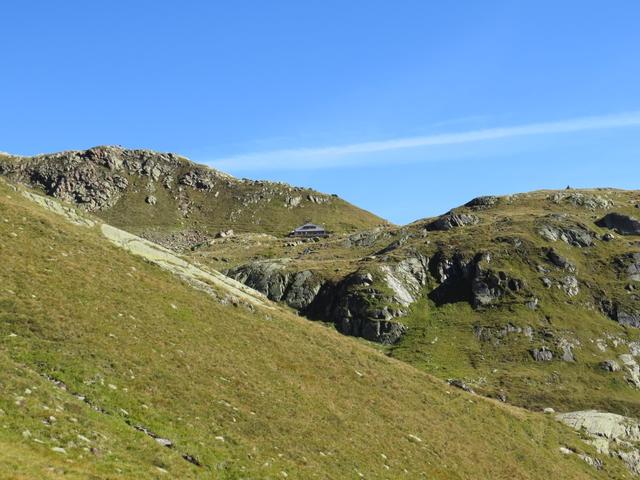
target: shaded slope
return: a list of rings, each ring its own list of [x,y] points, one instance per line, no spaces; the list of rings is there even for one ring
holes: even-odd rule
[[[283,471],[293,478],[352,478],[360,474],[367,478],[549,478],[622,478],[623,471],[615,460],[605,460],[606,471],[595,471],[576,456],[561,455],[559,447],[564,445],[594,455],[578,438],[553,420],[456,391],[448,392],[443,384],[356,341],[282,311],[227,306],[175,279],[172,275],[105,242],[98,230],[71,225],[0,185],[0,250],[4,257],[0,273],[0,352],[9,364],[0,371],[5,392],[3,409],[13,420],[1,431],[6,441],[17,442],[4,456],[18,449],[35,460],[23,472],[28,479],[39,466],[60,464],[49,448],[65,447],[65,456],[79,472],[122,470],[122,477],[153,478],[161,468],[178,478],[283,478]],[[36,391],[51,396],[68,394],[55,420],[48,419],[55,400],[37,399],[24,409],[12,401],[25,394],[23,378],[39,378]],[[91,430],[101,431],[99,452],[85,451],[77,441],[79,434],[91,439]],[[157,442],[131,427],[142,426],[173,442],[174,448],[159,448]],[[185,453],[198,460],[200,467],[180,458]],[[78,426],[92,421],[101,423],[86,430]],[[26,425],[33,437],[20,434]],[[18,372],[11,365],[18,365],[28,373]]]

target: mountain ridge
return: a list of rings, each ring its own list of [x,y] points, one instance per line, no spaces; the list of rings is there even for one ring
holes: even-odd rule
[[[49,195],[78,204],[88,211],[94,212],[112,224],[142,233],[146,231],[162,234],[184,229],[200,230],[212,236],[217,231],[231,228],[237,231],[253,231],[284,234],[310,218],[334,231],[352,231],[388,222],[335,196],[300,187],[293,187],[283,183],[240,179],[206,166],[197,164],[180,155],[140,149],[130,150],[113,146],[100,146],[89,149],[37,155],[33,157],[0,156],[0,174],[33,187],[39,188]]]

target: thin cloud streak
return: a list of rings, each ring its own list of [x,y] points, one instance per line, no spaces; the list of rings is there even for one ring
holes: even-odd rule
[[[301,169],[315,169],[362,164],[367,162],[361,155],[439,146],[467,144],[520,137],[549,135],[640,126],[640,112],[630,112],[621,114],[577,118],[560,121],[484,129],[462,132],[402,138],[326,147],[286,149],[237,155],[208,161],[207,164],[219,169],[246,170]],[[382,160],[375,163],[386,163]],[[390,158],[387,162],[394,161]]]

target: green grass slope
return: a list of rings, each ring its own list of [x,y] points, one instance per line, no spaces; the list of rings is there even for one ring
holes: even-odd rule
[[[640,252],[640,236],[619,234],[596,224],[605,214],[616,212],[640,218],[640,192],[608,189],[589,190],[541,191],[487,199],[476,204],[453,209],[452,214],[476,216],[475,223],[442,231],[432,230],[429,226],[435,219],[424,219],[404,227],[373,230],[352,235],[338,235],[316,242],[301,243],[261,236],[241,236],[218,239],[187,252],[190,257],[219,269],[225,269],[262,260],[282,263],[287,271],[309,271],[325,281],[338,281],[356,271],[370,272],[383,303],[395,293],[385,284],[381,269],[422,255],[431,266],[416,302],[407,309],[408,315],[395,319],[409,328],[396,344],[386,349],[390,355],[444,379],[460,378],[480,393],[534,410],[550,407],[563,411],[594,408],[636,417],[640,416],[639,383],[633,380],[634,366],[625,367],[620,356],[631,354],[637,363],[640,350],[640,329],[618,323],[607,315],[602,305],[618,304],[629,311],[640,313],[639,281],[628,276],[626,259]],[[437,270],[439,256],[451,261],[458,256],[468,261],[479,255],[486,257],[479,265],[486,271],[498,272],[521,283],[518,293],[510,291],[486,305],[472,306],[470,278],[458,280],[457,298],[438,302],[432,294],[440,287]],[[591,239],[591,244],[583,245],[545,238],[540,232],[546,225],[566,232],[577,231]],[[551,361],[535,361],[531,351],[545,347],[554,355]],[[569,265],[563,269],[548,258],[551,250],[565,258]],[[566,292],[561,283],[574,276],[577,288],[575,295]],[[612,372],[602,368],[605,361],[615,361],[621,370]],[[572,351],[573,361],[562,360],[567,346]],[[366,288],[362,301],[375,301]]]
[[[596,456],[577,436],[550,418],[457,391],[409,365],[387,357],[365,344],[283,311],[225,305],[179,281],[170,274],[105,242],[97,228],[76,227],[27,200],[0,182],[0,386],[0,478],[415,478],[468,479],[625,478],[627,471],[614,459],[604,458],[605,470],[597,471],[575,456],[559,453],[561,445]],[[135,426],[170,440],[174,448],[165,448]],[[185,460],[183,456],[197,460],[199,467]]]
[[[508,402],[538,410],[549,406],[561,411],[595,408],[638,417],[640,413],[639,389],[629,381],[630,374],[618,356],[633,353],[633,345],[640,340],[639,329],[617,323],[602,311],[601,301],[616,301],[636,311],[640,306],[635,289],[638,282],[631,280],[617,264],[617,259],[640,251],[640,236],[613,233],[614,239],[605,242],[602,237],[612,231],[596,226],[595,222],[610,211],[639,216],[640,192],[601,189],[577,191],[542,191],[499,198],[495,205],[484,208],[460,207],[454,212],[476,215],[480,221],[476,224],[445,231],[422,232],[431,219],[417,222],[404,230],[415,237],[392,255],[402,257],[407,250],[415,249],[432,258],[439,251],[451,257],[457,253],[469,258],[480,253],[489,254],[491,260],[483,266],[522,281],[524,286],[520,292],[508,294],[491,304],[475,308],[465,299],[439,305],[427,295],[438,285],[432,278],[420,301],[413,305],[408,316],[403,320],[409,327],[408,333],[391,350],[391,355],[444,378],[463,378],[478,391],[495,397],[504,396]],[[593,245],[580,248],[560,240],[550,241],[539,233],[543,225],[557,225],[564,228],[580,226],[594,235]],[[553,352],[554,358],[549,362],[534,361],[530,351],[544,346]],[[568,276],[576,276],[579,290],[575,296],[569,295],[559,285]],[[551,248],[574,266],[560,269],[549,260],[548,253]],[[607,360],[613,360],[623,367],[617,372],[606,372],[600,365]],[[562,343],[571,343],[574,361],[563,361]],[[592,207],[594,200],[611,202],[606,208]],[[507,325],[523,330],[503,334]],[[537,298],[537,305],[532,309],[526,303]],[[549,289],[543,284],[544,277],[551,281]],[[485,337],[478,336],[478,328],[484,329]],[[522,334],[529,327],[531,335]]]

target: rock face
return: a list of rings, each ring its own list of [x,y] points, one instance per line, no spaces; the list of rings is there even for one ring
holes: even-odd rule
[[[640,282],[640,252],[633,252],[620,257],[616,258],[614,263],[617,268],[622,274],[625,277],[630,280]]]
[[[263,293],[273,300],[283,302],[312,319],[332,322],[341,333],[385,344],[395,343],[406,331],[406,327],[396,320],[406,313],[406,307],[416,301],[426,280],[428,270],[427,259],[416,254],[396,263],[389,263],[378,266],[373,272],[357,271],[337,282],[328,281],[308,271],[294,272],[287,270],[285,261],[276,262],[270,261],[255,262],[232,269],[227,274],[231,277]]]
[[[634,217],[618,213],[609,213],[595,223],[600,227],[612,229],[623,235],[640,235],[640,221]]]
[[[264,294],[271,300],[284,302],[297,310],[303,311],[312,303],[319,292],[323,284],[322,280],[314,275],[311,271],[291,272],[286,270],[286,262],[260,261],[235,268],[227,272],[228,276]]]
[[[472,305],[476,308],[489,305],[502,297],[509,292],[514,293],[519,292],[523,287],[523,282],[518,279],[509,277],[506,273],[501,271],[497,272],[485,270],[476,265],[476,270],[474,273],[471,283]]]
[[[640,309],[634,307],[629,305],[624,305],[616,302],[606,301],[602,301],[602,311],[613,320],[616,321],[622,325],[635,328],[640,328]]]
[[[446,231],[454,228],[477,224],[479,222],[479,218],[474,215],[462,213],[458,214],[454,213],[449,213],[440,217],[426,226],[427,230],[436,231]]]
[[[556,415],[557,419],[575,430],[585,432],[590,437],[590,441],[600,453],[619,458],[624,462],[633,474],[640,475],[640,422],[635,419],[616,414],[592,410],[563,413]]]
[[[495,271],[487,266],[492,262],[490,255],[482,253],[476,254],[473,258],[469,259],[457,253],[449,257],[440,250],[431,260],[429,267],[432,276],[441,284],[429,294],[430,298],[439,304],[452,303],[460,301],[467,301],[475,308],[483,307],[495,303],[504,296],[521,292],[524,288],[524,282],[518,278],[514,278],[504,271]]]

